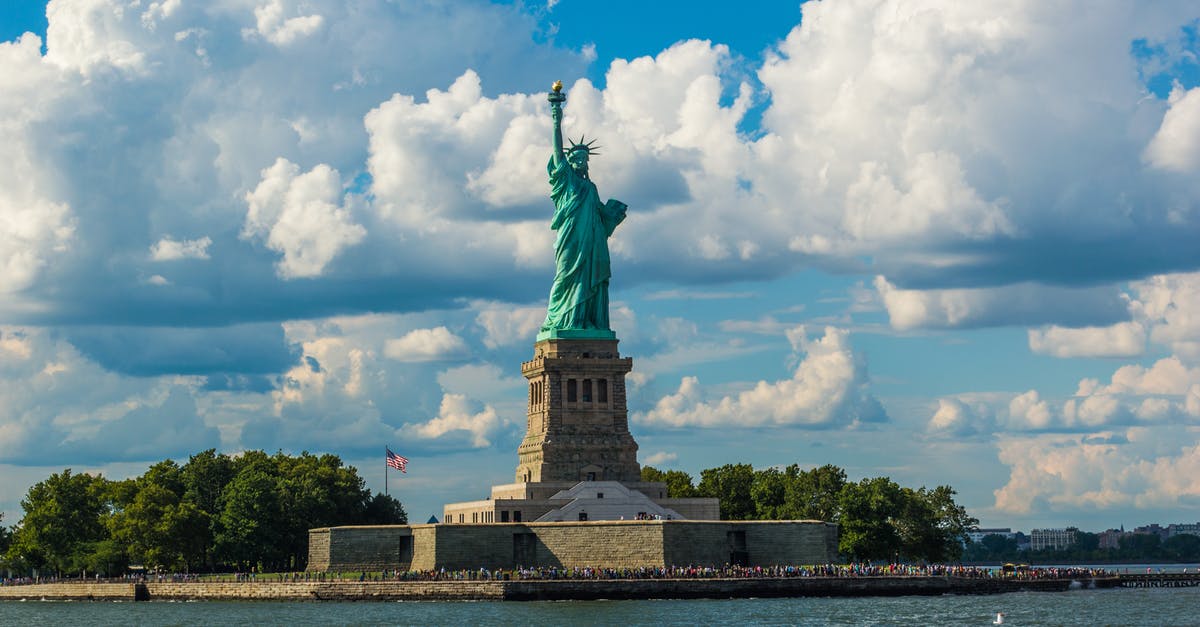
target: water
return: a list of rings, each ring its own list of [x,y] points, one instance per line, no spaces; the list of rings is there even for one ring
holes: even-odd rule
[[[997,612],[1005,612],[1005,625],[1200,625],[1200,588],[1077,590],[1060,593],[1019,593],[979,596],[693,600],[556,602],[377,602],[327,603],[285,602],[159,602],[137,603],[87,602],[0,602],[0,625],[80,624],[85,625],[425,625],[646,625],[655,627],[713,625],[991,625]]]

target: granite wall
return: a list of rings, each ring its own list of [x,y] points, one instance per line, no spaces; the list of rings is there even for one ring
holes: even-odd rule
[[[394,570],[471,569],[510,569],[518,566],[571,567],[616,567],[742,564],[746,565],[819,564],[837,560],[837,526],[817,521],[625,521],[341,527],[310,529],[309,571],[344,572]]]

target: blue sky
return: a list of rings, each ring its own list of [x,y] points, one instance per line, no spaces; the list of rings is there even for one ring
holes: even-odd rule
[[[985,526],[1080,526],[1087,529],[1200,520],[1200,132],[1199,10],[1188,2],[1029,5],[871,0],[730,4],[511,2],[56,0],[0,5],[0,201],[0,473],[0,511],[12,522],[28,485],[65,466],[121,477],[208,448],[333,452],[359,467],[374,489],[382,489],[384,443],[413,461],[390,485],[416,520],[511,480],[523,427],[525,390],[518,365],[530,355],[554,267],[545,171],[550,127],[544,92],[559,78],[567,87],[566,130],[599,137],[605,148],[591,169],[602,194],[628,202],[630,214],[611,240],[613,325],[635,367],[629,380],[631,422],[643,463],[692,472],[726,463],[840,465],[855,479],[886,474],[907,485],[951,484]]]

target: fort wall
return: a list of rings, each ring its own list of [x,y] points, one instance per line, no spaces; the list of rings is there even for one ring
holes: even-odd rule
[[[720,566],[728,563],[748,565],[819,564],[837,560],[837,526],[819,521],[767,521],[612,520],[583,522],[336,527],[310,530],[309,571],[344,572],[393,570],[474,569],[510,569],[518,567],[602,567],[625,568],[684,565]]]

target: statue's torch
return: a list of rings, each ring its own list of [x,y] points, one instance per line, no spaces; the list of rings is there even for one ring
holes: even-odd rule
[[[560,79],[552,85],[552,90],[548,95],[548,100],[553,104],[557,104],[561,105],[561,103],[565,102],[565,94],[562,93],[562,89],[563,85]]]

